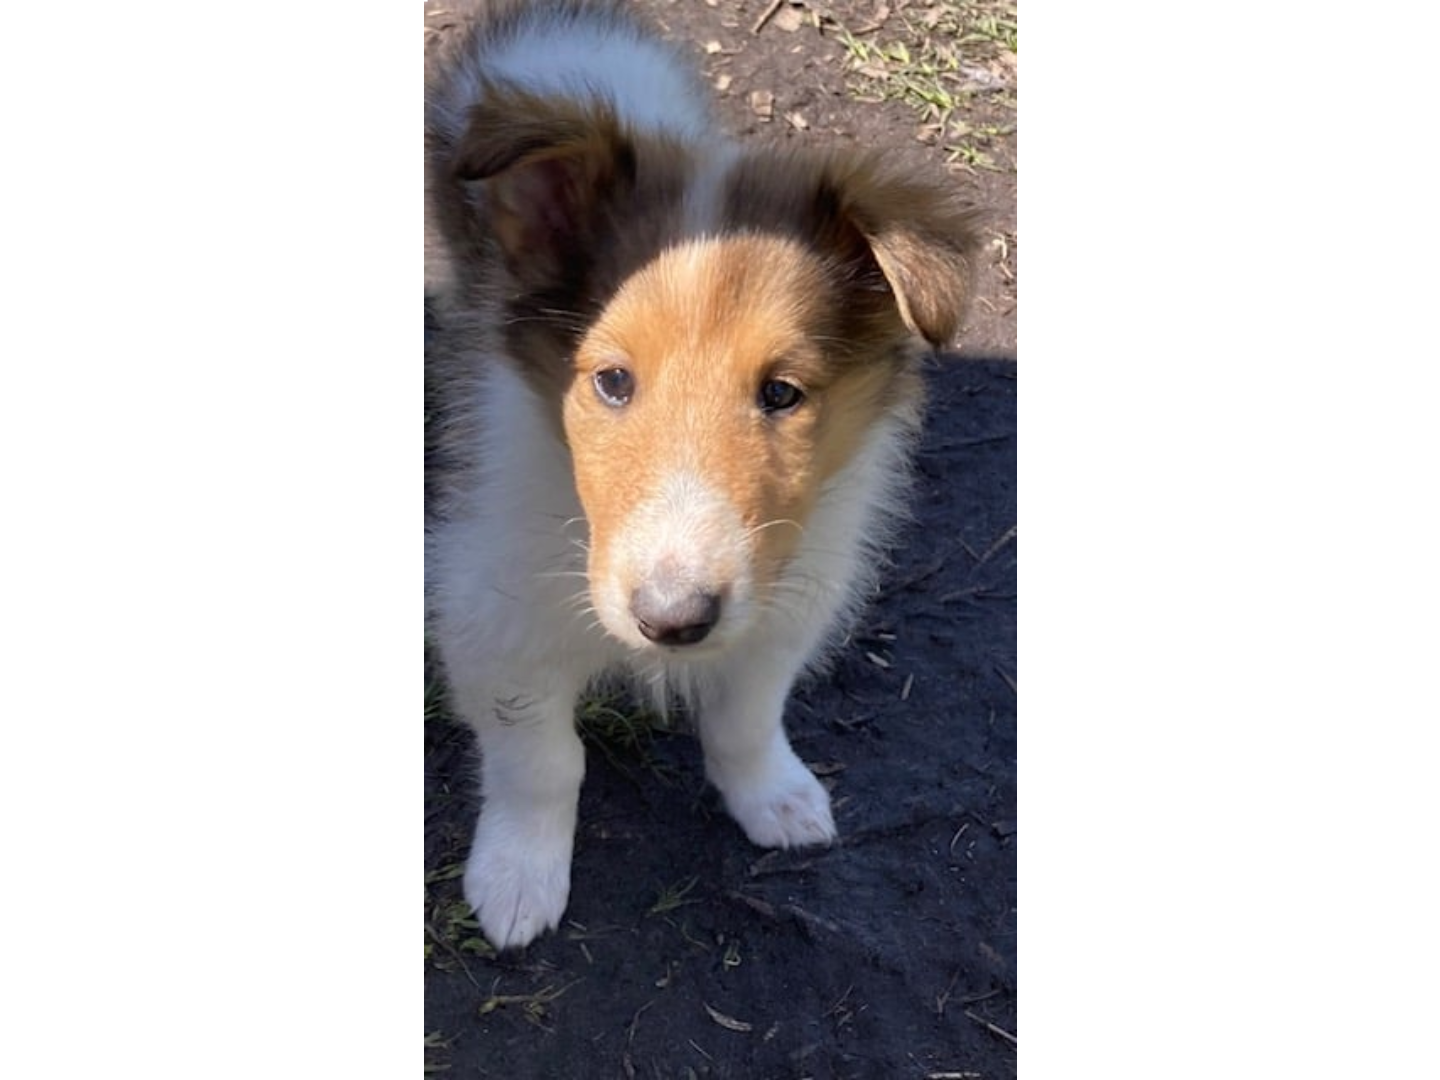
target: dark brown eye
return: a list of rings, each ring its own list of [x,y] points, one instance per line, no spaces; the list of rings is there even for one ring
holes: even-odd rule
[[[804,393],[792,383],[778,379],[770,379],[761,384],[758,399],[758,404],[762,412],[769,414],[788,412],[797,407],[804,399]]]
[[[596,373],[593,378],[593,384],[600,399],[607,405],[618,408],[628,404],[634,392],[634,378],[628,370],[619,367],[602,370]]]

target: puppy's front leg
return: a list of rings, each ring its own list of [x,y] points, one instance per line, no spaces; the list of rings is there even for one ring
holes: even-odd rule
[[[566,685],[537,693],[516,689],[476,703],[475,725],[480,740],[482,806],[463,881],[465,897],[474,909],[486,938],[499,949],[526,945],[543,931],[556,927],[567,905],[578,800],[585,767],[583,747],[574,726],[575,689]]]
[[[783,727],[783,710],[803,659],[776,649],[767,655],[756,654],[731,667],[731,673],[701,696],[699,722],[707,775],[721,793],[727,809],[753,843],[765,847],[788,847],[830,843],[836,835],[828,793],[792,750]]]

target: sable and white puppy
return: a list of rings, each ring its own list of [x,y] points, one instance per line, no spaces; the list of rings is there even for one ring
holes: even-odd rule
[[[880,157],[736,144],[718,131],[689,67],[615,1],[477,5],[426,60],[427,284],[440,326],[427,361],[427,572],[431,623],[457,709],[477,730],[483,803],[464,879],[465,894],[496,947],[521,946],[557,923],[566,907],[584,753],[573,723],[577,698],[596,677],[628,671],[661,702],[682,700],[697,722],[708,776],[748,838],[768,848],[829,843],[836,835],[827,793],[792,750],[781,723],[788,692],[874,585],[879,545],[900,506],[908,451],[921,411],[920,357],[954,337],[962,311],[974,217],[947,189],[887,166]]]

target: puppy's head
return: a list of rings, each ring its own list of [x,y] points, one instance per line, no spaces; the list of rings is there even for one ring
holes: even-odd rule
[[[476,111],[454,162],[458,177],[486,181],[488,229],[508,270],[507,347],[528,378],[556,404],[590,531],[588,573],[593,608],[609,634],[637,650],[710,651],[742,637],[766,608],[787,603],[786,590],[816,587],[786,576],[820,498],[847,498],[837,482],[879,425],[911,422],[919,405],[918,355],[953,339],[964,308],[974,215],[947,190],[886,168],[877,158],[695,147],[627,131],[605,107],[494,98]]]

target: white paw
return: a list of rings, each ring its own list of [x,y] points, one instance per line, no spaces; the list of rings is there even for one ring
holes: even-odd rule
[[[836,836],[829,795],[808,768],[791,752],[787,759],[773,764],[759,778],[729,777],[721,789],[728,810],[754,844],[764,847],[783,848],[832,843]]]
[[[557,927],[568,903],[574,822],[559,828],[553,820],[528,825],[501,814],[482,812],[463,879],[464,896],[474,910],[486,938],[499,950],[524,946],[545,931]]]

